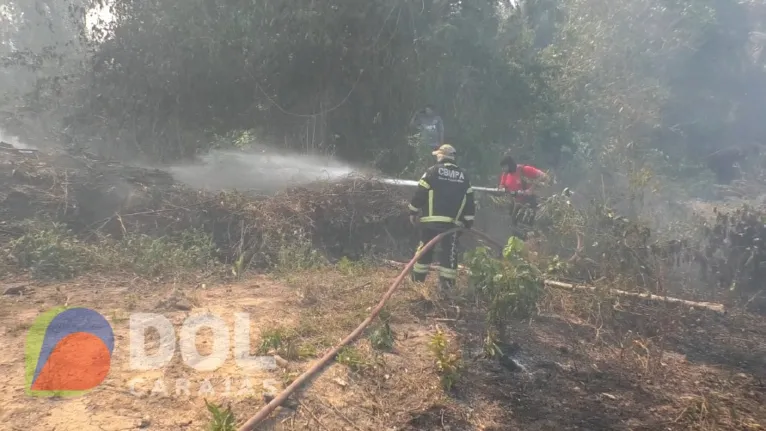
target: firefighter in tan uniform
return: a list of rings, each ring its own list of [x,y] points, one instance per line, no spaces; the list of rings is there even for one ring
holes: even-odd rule
[[[420,242],[418,250],[440,233],[456,227],[472,228],[475,214],[475,205],[473,192],[468,176],[455,162],[456,151],[450,144],[444,144],[431,153],[437,158],[437,164],[429,168],[419,181],[418,188],[409,205],[411,222],[420,227]],[[434,253],[435,248],[439,247],[438,260],[439,285],[443,289],[452,288],[457,277],[459,231],[442,238],[438,245],[422,255],[413,268],[412,279],[417,282],[425,281]]]

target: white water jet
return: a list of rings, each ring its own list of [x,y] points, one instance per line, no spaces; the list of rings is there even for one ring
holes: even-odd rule
[[[329,158],[294,154],[281,154],[266,151],[253,153],[215,150],[201,157],[197,163],[172,166],[167,169],[176,180],[196,188],[214,190],[225,190],[232,189],[271,192],[291,186],[307,184],[315,181],[340,179],[354,172],[354,168]]]
[[[330,158],[297,154],[278,153],[271,150],[255,152],[221,151],[215,150],[203,156],[195,163],[172,166],[167,169],[177,181],[199,189],[218,190],[244,190],[269,193],[292,186],[304,185],[318,181],[331,181],[338,180],[353,174],[363,175],[363,171]],[[377,181],[397,186],[416,187],[419,182],[415,180],[377,177]],[[473,190],[487,192],[498,192],[499,189],[473,186]]]

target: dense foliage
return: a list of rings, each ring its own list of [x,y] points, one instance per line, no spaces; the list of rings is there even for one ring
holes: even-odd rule
[[[761,101],[766,92],[762,50],[764,3],[729,0],[527,0],[519,3],[495,0],[389,0],[316,2],[305,0],[257,1],[225,0],[166,1],[5,0],[0,4],[2,72],[2,126],[15,133],[85,146],[101,153],[165,161],[187,157],[216,145],[236,145],[245,131],[272,145],[305,151],[328,153],[356,162],[371,164],[390,172],[400,172],[414,153],[408,142],[410,116],[427,102],[434,105],[445,121],[447,139],[461,150],[464,162],[482,182],[494,175],[500,149],[514,147],[522,160],[569,175],[571,181],[596,167],[623,174],[627,182],[646,171],[671,177],[697,175],[704,169],[705,156],[717,149],[750,145],[765,135]],[[110,11],[107,21],[98,22],[93,11],[100,7]]]

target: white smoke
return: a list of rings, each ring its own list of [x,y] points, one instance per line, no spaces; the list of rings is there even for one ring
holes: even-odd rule
[[[0,129],[0,141],[11,145],[15,148],[20,149],[38,149],[21,141],[20,141],[18,137],[10,135],[2,129]]]

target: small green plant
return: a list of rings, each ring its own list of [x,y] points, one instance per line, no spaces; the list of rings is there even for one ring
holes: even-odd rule
[[[240,280],[244,274],[246,269],[245,260],[245,253],[240,253],[236,261],[232,265],[232,273],[237,280]]]
[[[225,408],[227,409],[222,409],[222,406],[210,403],[205,399],[205,403],[208,410],[211,415],[211,418],[208,427],[207,426],[208,431],[236,431],[236,420],[230,405]]]
[[[568,262],[561,260],[559,256],[555,254],[550,260],[546,262],[546,274],[550,277],[559,277],[566,274],[570,270],[570,266]]]
[[[440,381],[442,386],[445,391],[450,391],[458,381],[463,367],[463,364],[459,350],[457,353],[452,351],[449,340],[440,329],[431,338],[429,345],[429,349],[435,358],[435,364],[440,377]]]
[[[94,257],[83,244],[79,243],[75,237],[63,225],[56,223],[51,223],[41,227],[32,225],[33,222],[27,222],[21,226],[28,229],[27,233],[10,243],[10,253],[20,266],[30,269],[32,276],[45,279],[65,279],[73,277],[88,267],[91,262],[89,258]]]
[[[365,262],[359,261],[353,261],[344,255],[335,265],[335,267],[338,272],[346,276],[354,276],[358,275],[365,270]]]
[[[487,303],[487,321],[503,335],[508,322],[508,318],[512,316],[525,317],[532,315],[537,308],[537,302],[542,293],[543,285],[542,272],[524,258],[524,242],[512,236],[504,248],[502,259],[495,258],[487,247],[480,247],[467,253],[466,259],[470,280],[482,299]]]
[[[317,351],[315,347],[309,344],[303,344],[299,346],[297,354],[297,359],[301,359],[312,358],[317,356]]]
[[[317,352],[310,346],[301,346],[298,341],[296,333],[279,326],[263,330],[261,337],[261,344],[259,348],[259,354],[263,355],[272,353],[277,354],[283,358],[289,360],[296,360],[314,356]]]
[[[490,359],[494,359],[503,356],[503,353],[497,343],[498,338],[497,336],[497,332],[495,328],[490,328],[487,330],[487,334],[483,342],[483,348],[485,356]]]
[[[380,322],[370,333],[368,338],[373,348],[382,351],[389,351],[393,348],[395,336],[389,324],[391,317],[390,313],[384,309],[380,313],[378,317]]]
[[[262,336],[261,345],[258,351],[262,354],[266,354],[272,351],[277,351],[285,346],[290,340],[287,330],[281,327],[273,327],[263,331]]]
[[[285,236],[279,240],[281,244],[277,250],[273,267],[277,273],[290,274],[302,271],[324,267],[328,264],[327,259],[317,250],[313,248],[311,241],[302,235],[298,235],[298,239],[287,240]]]
[[[336,361],[341,364],[346,366],[354,372],[358,372],[366,368],[370,364],[365,359],[358,349],[351,346],[344,346],[338,353],[336,357]]]

